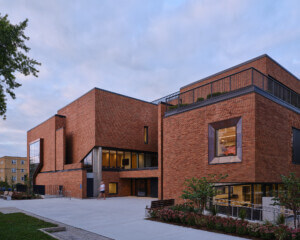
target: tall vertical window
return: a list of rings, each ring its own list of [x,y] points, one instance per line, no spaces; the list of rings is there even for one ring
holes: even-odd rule
[[[102,150],[102,166],[105,167],[109,167],[109,150]]]
[[[35,175],[37,170],[41,163],[41,144],[43,139],[40,139],[36,141],[31,143],[29,146],[29,172],[30,180],[34,185],[34,175]]]
[[[144,126],[144,143],[147,144],[148,144],[148,126]]]
[[[292,137],[292,162],[295,164],[300,164],[300,130],[295,128],[293,128],[292,131],[293,136]]]
[[[36,141],[30,144],[30,154],[29,152],[30,160],[30,164],[39,164],[40,162],[40,141],[38,141],[40,140]]]
[[[24,165],[25,161],[23,160],[21,160],[21,164]]]

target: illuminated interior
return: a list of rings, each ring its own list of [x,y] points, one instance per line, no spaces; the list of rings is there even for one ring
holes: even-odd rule
[[[232,156],[236,155],[236,126],[232,126],[234,127],[224,128],[216,130],[216,155],[217,157],[228,156]]]
[[[109,183],[109,194],[117,194],[117,183]]]

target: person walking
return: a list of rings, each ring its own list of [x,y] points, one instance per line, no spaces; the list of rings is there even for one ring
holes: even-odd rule
[[[97,198],[98,199],[102,197],[103,197],[104,201],[105,199],[105,185],[103,181],[101,181],[100,186],[100,190],[99,188],[100,192]]]

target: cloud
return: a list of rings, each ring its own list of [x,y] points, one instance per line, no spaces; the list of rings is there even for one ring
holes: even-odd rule
[[[0,155],[26,155],[26,131],[53,115],[62,107],[91,89],[97,87],[150,101],[176,91],[182,86],[219,71],[262,54],[267,53],[299,77],[299,60],[296,53],[300,52],[300,34],[298,24],[300,20],[299,1],[222,0],[218,1],[168,0],[163,1],[131,0],[115,2],[110,0],[104,1],[91,0],[87,2],[60,0],[47,1],[33,0],[18,0],[10,1],[0,0],[1,14],[8,14],[10,19],[14,24],[29,18],[29,23],[26,33],[30,38],[28,44],[31,48],[29,55],[41,62],[39,78],[27,77],[17,74],[17,79],[23,86],[16,90],[17,100],[8,100],[7,121],[0,120]]]

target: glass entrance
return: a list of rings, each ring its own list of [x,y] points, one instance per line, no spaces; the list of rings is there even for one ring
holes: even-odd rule
[[[147,194],[147,183],[146,179],[136,179],[136,196],[145,197]]]

